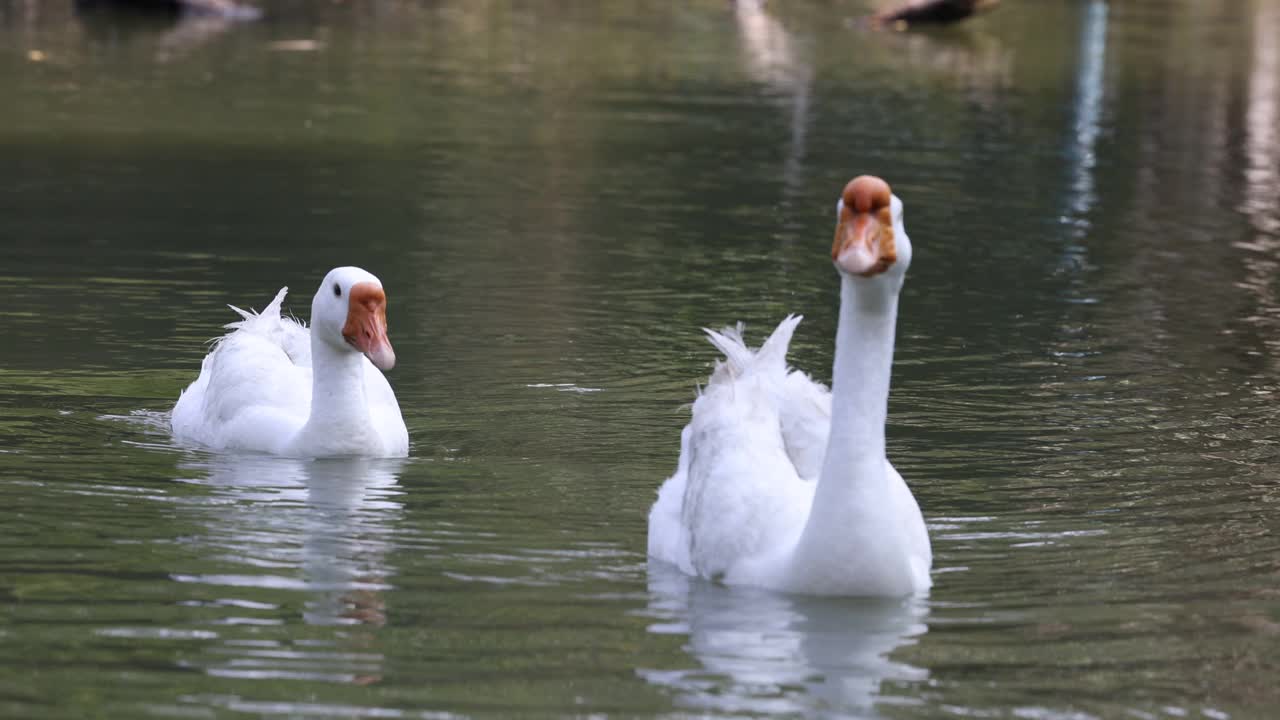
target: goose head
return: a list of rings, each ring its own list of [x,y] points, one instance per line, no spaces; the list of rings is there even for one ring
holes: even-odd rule
[[[853,179],[845,187],[837,206],[837,225],[832,250],[832,258],[838,270],[845,275],[866,278],[882,277],[900,282],[911,259],[911,245],[902,223],[903,206],[899,198],[893,195],[888,184],[879,177],[864,175]]]
[[[395,354],[387,336],[386,309],[386,298],[381,282],[373,275],[357,267],[341,267],[331,270],[325,277],[312,300],[311,331],[314,341],[321,341],[337,352],[362,352],[379,370],[388,371],[395,365]]]

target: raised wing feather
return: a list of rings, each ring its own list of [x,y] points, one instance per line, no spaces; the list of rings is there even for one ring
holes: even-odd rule
[[[693,418],[682,434],[681,456],[676,474],[665,483],[650,516],[650,554],[707,577],[720,577],[731,572],[739,562],[794,542],[792,536],[802,528],[811,502],[814,484],[803,481],[790,454],[784,431],[784,407],[797,447],[813,441],[808,427],[823,401],[813,391],[817,384],[799,385],[804,397],[799,401],[788,399],[790,379],[785,362],[787,345],[800,317],[792,316],[783,321],[758,351],[748,348],[742,340],[741,327],[706,332],[712,343],[726,355],[693,405]],[[813,453],[803,450],[806,462]]]
[[[173,411],[172,421],[175,435],[215,448],[234,447],[278,452],[275,445],[291,436],[306,422],[310,407],[311,374],[308,330],[292,319],[281,317],[280,309],[287,287],[258,315],[232,307],[244,318],[227,326],[233,331],[218,340],[213,350],[203,361],[200,376],[181,396]]]
[[[805,480],[816,481],[824,459],[830,428],[831,395],[828,388],[801,371],[788,369],[786,355],[792,335],[803,317],[789,314],[779,325],[757,352],[748,348],[742,336],[743,325],[717,332],[707,331],[712,343],[725,354],[726,360],[718,365],[710,381],[711,385],[744,376],[748,369],[765,374],[768,378],[785,450],[799,476]]]

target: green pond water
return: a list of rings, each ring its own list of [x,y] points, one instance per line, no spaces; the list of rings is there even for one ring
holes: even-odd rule
[[[855,21],[872,7],[860,2],[563,2],[266,2],[256,23],[77,14],[71,2],[0,1],[0,718],[432,718],[459,717],[1276,718],[1280,690],[1280,2],[1008,0],[986,16],[950,31],[869,34]],[[883,174],[903,200],[915,255],[901,304],[888,451],[922,506],[936,551],[932,595],[907,604],[806,598],[695,581],[645,559],[646,511],[675,464],[688,406],[716,356],[698,329],[744,321],[756,341],[789,312],[803,313],[791,360],[829,380],[839,287],[829,257],[836,194],[852,175]],[[357,263],[383,279],[398,366],[390,373],[412,438],[409,459],[301,461],[197,452],[172,442],[164,417],[235,306],[263,307],[284,284],[300,317],[325,270]]]

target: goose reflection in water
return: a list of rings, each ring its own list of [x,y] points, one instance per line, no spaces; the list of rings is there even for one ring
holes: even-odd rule
[[[640,670],[647,681],[675,690],[679,704],[701,710],[740,713],[799,713],[810,717],[816,712],[855,713],[859,716],[874,715],[873,708],[885,699],[884,683],[919,682],[928,678],[927,670],[890,658],[897,649],[914,644],[927,630],[928,607],[924,599],[880,600],[794,596],[753,588],[723,586],[687,576],[663,562],[649,561],[649,614],[656,621],[648,627],[651,633],[688,635],[686,650],[703,666],[697,669]]]
[[[198,482],[218,488],[222,501],[212,523],[210,541],[251,565],[281,569],[296,566],[304,579],[251,575],[248,584],[272,586],[277,579],[283,587],[308,590],[316,595],[307,603],[306,620],[314,625],[361,622],[384,623],[378,592],[386,588],[385,579],[392,574],[384,559],[392,544],[386,538],[389,523],[399,515],[397,480],[404,461],[349,458],[314,460],[284,459],[261,456],[223,456],[188,468],[208,473]]]
[[[391,459],[347,458],[308,460],[262,456],[216,456],[185,464],[183,469],[197,473],[190,482],[215,488],[207,503],[206,534],[197,541],[209,547],[208,563],[223,567],[234,563],[236,571],[177,576],[180,581],[235,588],[241,599],[221,602],[239,609],[268,610],[270,615],[279,616],[281,591],[300,592],[303,619],[312,626],[348,626],[352,628],[332,638],[332,647],[295,647],[288,642],[271,643],[272,647],[248,647],[226,632],[218,660],[204,664],[206,671],[217,676],[300,677],[366,684],[380,679],[383,656],[375,651],[376,634],[356,631],[355,627],[384,625],[387,613],[383,596],[395,571],[387,563],[392,525],[402,512],[397,479],[406,461]],[[224,618],[225,624],[270,624],[270,620],[258,618]]]

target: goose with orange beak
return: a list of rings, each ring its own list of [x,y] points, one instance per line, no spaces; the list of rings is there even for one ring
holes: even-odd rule
[[[837,227],[832,249],[832,259],[844,272],[864,277],[871,277],[885,272],[897,261],[892,208],[893,196],[887,183],[878,177],[861,175],[847,184],[837,205]]]
[[[851,180],[841,192],[831,256],[840,278],[841,294],[831,390],[786,364],[786,351],[801,317],[788,316],[758,349],[745,345],[741,326],[706,333],[724,356],[692,406],[692,418],[683,431],[676,471],[661,487],[649,516],[648,551],[652,559],[715,581],[804,594],[895,597],[924,593],[931,587],[931,545],[921,512],[910,489],[886,457],[885,429],[899,294],[913,250],[902,223],[902,203],[880,177],[862,176]]]
[[[378,370],[387,371],[394,367],[395,355],[387,336],[386,309],[386,296],[380,284],[375,281],[364,280],[351,284],[347,292],[347,314],[342,333],[344,340],[368,358]],[[336,284],[335,297],[341,297],[341,285]]]
[[[388,337],[385,292],[378,278],[358,267],[340,267],[328,272],[312,300],[310,329],[280,312],[288,288],[283,288],[260,314],[235,309],[243,319],[227,326],[233,331],[219,339],[202,364],[200,375],[180,396],[172,413],[172,429],[177,439],[213,449],[260,452],[301,457],[350,456],[404,457],[408,451],[408,436],[396,398],[383,372],[393,368],[397,359]]]

